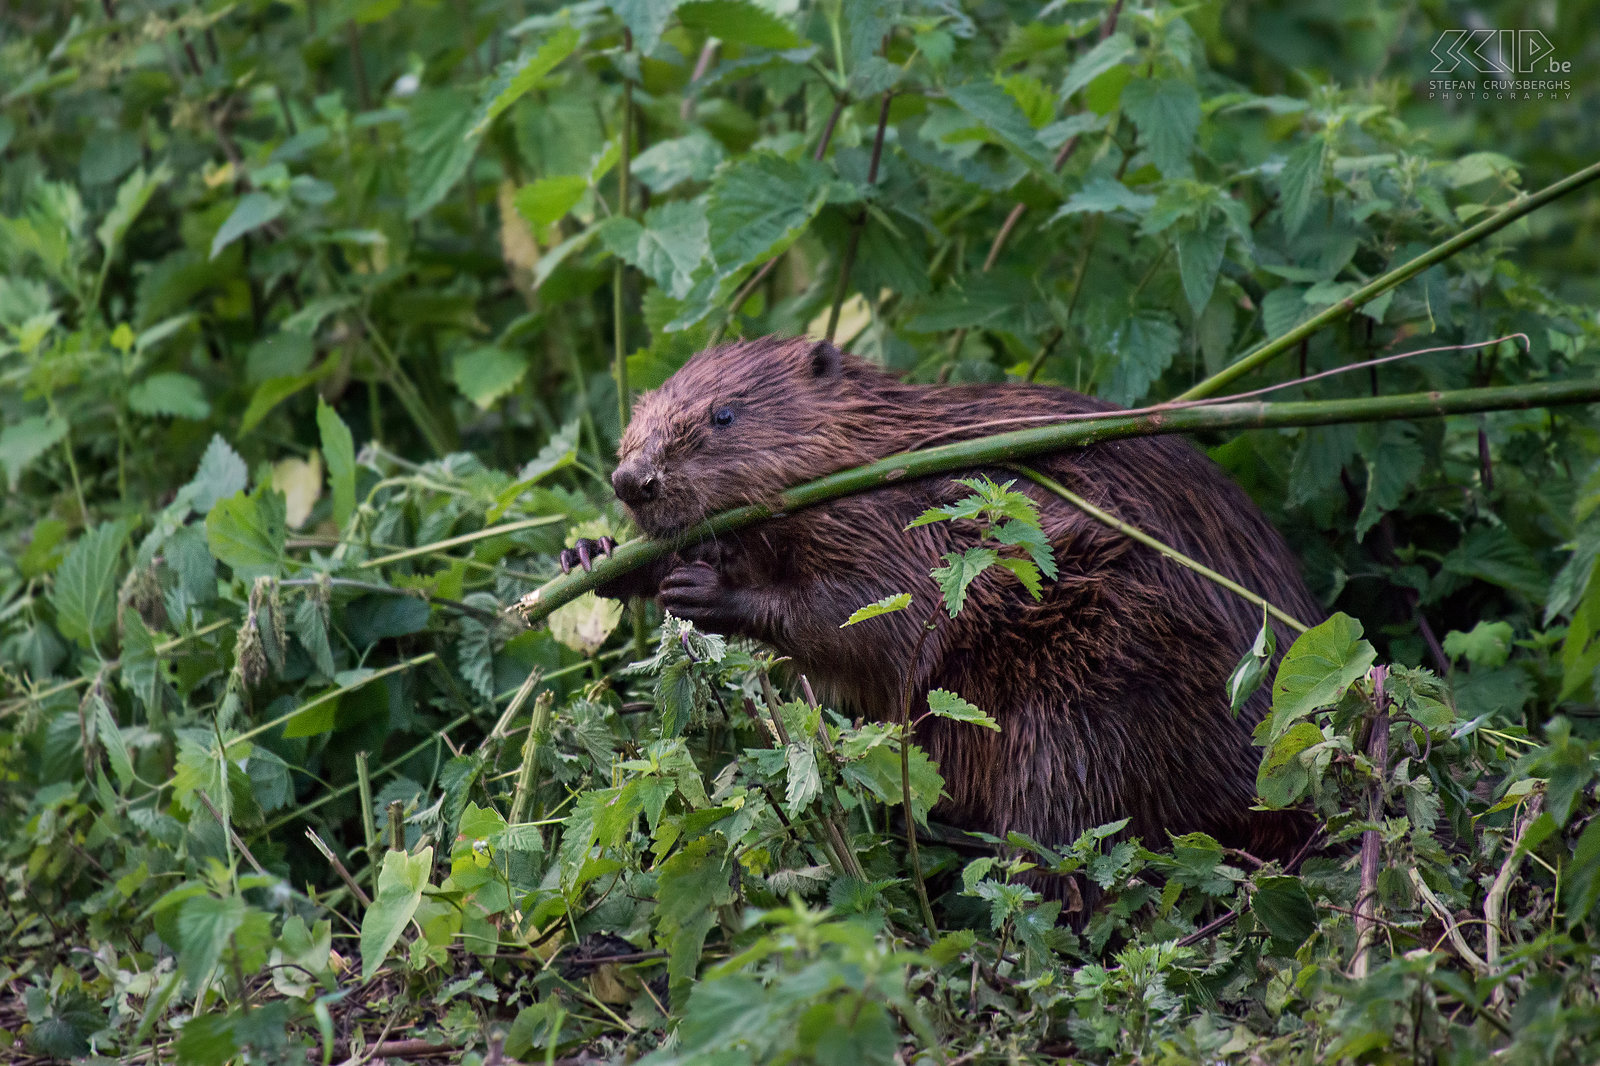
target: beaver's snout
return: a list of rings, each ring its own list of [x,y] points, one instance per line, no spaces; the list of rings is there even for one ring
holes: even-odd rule
[[[635,456],[622,462],[613,473],[611,480],[616,495],[626,505],[634,507],[654,501],[659,497],[661,489],[660,471],[642,457]]]

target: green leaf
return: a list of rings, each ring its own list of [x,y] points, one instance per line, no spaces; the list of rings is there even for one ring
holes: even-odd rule
[[[1220,270],[1227,244],[1227,231],[1224,223],[1215,222],[1201,229],[1180,233],[1176,240],[1180,275],[1185,295],[1195,315],[1199,317],[1209,302]]]
[[[1126,86],[1122,95],[1123,108],[1138,130],[1142,144],[1162,174],[1169,179],[1189,176],[1191,172],[1189,161],[1201,117],[1200,101],[1195,87],[1188,82],[1169,77],[1154,79],[1136,79]]]
[[[360,935],[363,980],[370,979],[384,960],[417,910],[429,881],[434,849],[430,845],[414,855],[398,850],[387,851],[379,874],[377,895],[363,917]]]
[[[704,836],[688,842],[661,864],[655,895],[656,939],[669,952],[668,972],[673,1003],[682,1004],[699,962],[704,940],[713,922],[712,908],[732,899],[727,864],[712,837]]]
[[[93,697],[96,734],[105,750],[113,771],[120,785],[125,789],[135,781],[134,771],[126,741],[105,698],[96,692]]]
[[[332,502],[332,515],[335,525],[342,530],[346,526],[354,512],[356,504],[355,454],[352,434],[336,411],[319,396],[316,416],[323,456],[327,464]]]
[[[1033,599],[1038,600],[1042,598],[1042,583],[1039,568],[1032,560],[1001,557],[996,560],[998,566],[1013,573]]]
[[[244,923],[250,909],[241,896],[219,898],[208,895],[199,895],[184,902],[179,912],[177,924],[180,940],[179,967],[191,988],[197,987],[217,965],[231,937]]]
[[[292,624],[296,636],[319,672],[330,679],[336,672],[329,639],[327,606],[312,596],[307,594],[296,607]]]
[[[1273,687],[1272,715],[1262,723],[1270,726],[1270,735],[1276,737],[1291,723],[1317,710],[1336,704],[1354,682],[1365,675],[1376,659],[1376,652],[1372,645],[1361,638],[1362,628],[1360,622],[1338,611],[1322,623],[1300,635],[1286,653],[1279,667]]]
[[[575,51],[582,37],[574,26],[562,25],[533,52],[525,51],[515,59],[501,64],[489,86],[476,119],[465,133],[464,139],[472,140],[482,135],[492,121],[533,88],[558,65]]]
[[[1133,192],[1113,177],[1097,176],[1087,180],[1052,216],[1052,221],[1074,214],[1085,213],[1109,213],[1117,211],[1126,211],[1141,217],[1153,208],[1158,200],[1155,196]]]
[[[929,691],[928,696],[929,712],[935,716],[978,725],[999,732],[1001,728],[999,723],[975,705],[967,701],[957,694],[943,689],[936,688]]]
[[[92,647],[108,633],[115,621],[117,583],[121,550],[130,531],[126,520],[102,523],[80,537],[57,570],[50,597],[56,611],[56,625],[62,635],[86,647]]]
[[[155,374],[134,386],[128,393],[128,404],[135,412],[150,416],[169,416],[196,420],[207,418],[211,412],[211,405],[205,396],[201,383],[190,375],[174,372],[164,372]]]
[[[1009,520],[990,532],[1001,544],[1021,546],[1027,551],[1033,563],[1042,574],[1053,581],[1058,577],[1058,568],[1054,558],[1053,547],[1039,524],[1039,517],[1035,514],[1028,518],[1020,518]],[[1019,493],[1014,495],[1026,497]]]
[[[244,490],[248,482],[248,471],[242,458],[218,435],[212,436],[195,475],[182,491],[188,495],[192,509],[203,516],[209,513],[217,501]]]
[[[133,223],[143,211],[156,190],[172,177],[172,171],[164,162],[148,175],[142,166],[127,177],[118,188],[113,205],[96,231],[96,236],[102,246],[107,262],[113,257]]]
[[[478,140],[462,136],[462,131],[473,122],[476,108],[471,94],[457,89],[436,89],[419,92],[411,102],[404,137],[406,153],[407,217],[412,220],[419,218],[440,202],[466,171],[476,151]]]
[[[828,199],[828,170],[809,159],[796,163],[770,153],[757,153],[723,167],[709,192],[707,210],[711,252],[720,272],[727,275],[760,265],[790,247]]]
[[[653,207],[645,216],[643,226],[629,219],[618,219],[602,233],[602,241],[607,249],[644,273],[675,299],[681,299],[687,295],[694,282],[695,273],[708,254],[710,245],[707,215],[700,201],[673,201]]]
[[[1323,136],[1315,136],[1291,152],[1278,178],[1282,219],[1286,237],[1294,237],[1302,227],[1321,191],[1326,141]]]
[[[633,37],[633,45],[642,54],[647,55],[654,50],[681,0],[609,0],[608,5],[629,29]]]
[[[1106,400],[1124,406],[1130,406],[1143,397],[1170,364],[1178,349],[1181,334],[1171,315],[1163,311],[1141,310],[1127,317],[1114,332],[1104,358],[1110,363],[1110,377],[1099,391]]]
[[[1291,806],[1304,794],[1310,783],[1309,771],[1300,760],[1301,753],[1324,740],[1322,731],[1311,722],[1300,721],[1293,724],[1274,740],[1258,770],[1257,790],[1266,806],[1279,809]]]
[[[787,746],[786,763],[786,792],[785,799],[791,815],[797,815],[821,792],[821,778],[814,750],[808,744],[792,743]]]
[[[588,179],[582,175],[561,175],[541,178],[519,189],[514,198],[514,203],[519,213],[535,228],[543,228],[561,219],[575,207],[589,188]]]
[[[780,50],[798,48],[805,44],[789,23],[755,4],[738,0],[697,0],[677,5],[677,14],[684,27],[730,42]]]
[[[1571,930],[1590,919],[1595,908],[1600,902],[1600,817],[1591,820],[1574,847],[1572,860],[1564,887],[1566,906],[1567,929]]]
[[[208,514],[205,524],[208,544],[214,556],[231,567],[236,577],[248,580],[256,577],[280,575],[286,566],[284,550],[287,532],[285,496],[264,482],[253,494],[238,493],[217,503]]]
[[[913,601],[910,593],[898,593],[857,609],[839,627],[843,628],[876,617],[906,609]]]
[[[1059,187],[1059,179],[1055,173],[1052,156],[1039,141],[1037,134],[1016,102],[1001,86],[989,81],[978,81],[950,88],[948,98],[999,143],[1028,165],[1037,177],[1051,187]]]
[[[451,364],[451,378],[463,394],[482,410],[488,410],[495,402],[515,389],[527,373],[528,367],[526,357],[519,353],[495,346],[483,346],[457,355]]]
[[[1090,50],[1077,58],[1069,69],[1059,89],[1059,96],[1064,101],[1101,74],[1136,54],[1136,47],[1133,41],[1126,33],[1119,31],[1100,41]]]
[[[1300,879],[1292,876],[1270,876],[1260,878],[1250,899],[1251,910],[1277,941],[1284,946],[1298,947],[1312,934],[1316,926],[1315,908]]]
[[[16,492],[21,475],[26,467],[65,438],[68,431],[67,421],[53,414],[28,416],[9,423],[0,429],[0,464],[5,467],[11,491]]]
[[[961,552],[946,552],[942,557],[946,565],[932,569],[931,575],[940,586],[946,608],[951,618],[955,618],[964,605],[970,584],[986,569],[998,560],[998,554],[994,549],[980,548],[971,548]]]
[[[1416,427],[1410,423],[1387,422],[1382,425],[1375,448],[1370,446],[1363,452],[1368,474],[1366,498],[1354,526],[1357,541],[1362,540],[1368,531],[1381,520],[1384,514],[1397,507],[1423,470],[1424,458]]]
[[[717,167],[728,156],[722,145],[702,129],[693,129],[684,136],[660,141],[641,152],[632,160],[630,170],[635,178],[655,193],[669,192],[685,183],[709,181]]]
[[[240,199],[233,210],[214,236],[210,249],[210,258],[214,260],[226,247],[245,235],[271,222],[280,216],[287,207],[286,201],[265,192],[256,191],[248,193]]]
[[[1263,609],[1263,622],[1251,647],[1245,652],[1231,674],[1228,683],[1231,711],[1235,717],[1259,687],[1276,652],[1276,635]]]
[[[322,378],[324,371],[320,369],[294,376],[275,378],[262,382],[253,393],[240,419],[238,432],[241,437],[249,433],[283,401],[314,384]],[[326,365],[330,367],[335,363],[331,362]]]
[[[1504,665],[1510,654],[1514,633],[1511,623],[1479,621],[1470,632],[1451,631],[1446,634],[1443,643],[1443,650],[1451,659],[1464,658],[1474,666],[1493,669]]]

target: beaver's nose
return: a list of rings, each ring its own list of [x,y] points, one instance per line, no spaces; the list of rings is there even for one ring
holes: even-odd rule
[[[611,479],[617,497],[626,505],[635,506],[655,500],[660,495],[660,479],[658,473],[647,464],[636,460],[629,460],[618,466]]]

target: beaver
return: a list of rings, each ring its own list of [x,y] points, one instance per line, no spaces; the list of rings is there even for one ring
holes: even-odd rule
[[[1250,733],[1267,709],[1269,692],[1257,691],[1237,717],[1231,713],[1226,679],[1263,624],[1261,608],[1108,527],[1028,479],[1016,485],[1036,502],[1060,572],[1037,601],[1009,574],[992,567],[974,582],[957,618],[941,615],[910,672],[914,715],[932,688],[952,690],[994,717],[999,733],[931,715],[916,725],[916,740],[939,765],[947,791],[935,812],[949,823],[998,835],[1017,830],[1048,846],[1071,842],[1088,829],[1127,817],[1127,832],[1159,847],[1169,833],[1200,831],[1265,858],[1286,856],[1305,826],[1286,812],[1252,812],[1259,755]],[[943,440],[983,436],[998,420],[1118,410],[1115,406],[1060,387],[1016,383],[936,385],[906,383],[829,343],[767,337],[701,351],[657,390],[640,396],[621,442],[612,486],[634,521],[648,535],[663,538],[737,504],[768,503],[786,487],[908,450],[935,436]],[[915,479],[777,516],[601,586],[601,595],[653,595],[664,609],[709,631],[755,638],[782,652],[836,706],[881,719],[898,719],[904,679],[937,589],[928,573],[944,553],[974,546],[970,522],[907,526],[929,507],[946,506],[971,493],[950,474]],[[1034,467],[1095,504],[1231,578],[1308,625],[1324,617],[1286,543],[1242,489],[1186,439],[1154,435],[1039,455]],[[921,604],[844,630],[840,624],[861,606],[906,591]],[[586,540],[562,555],[563,567],[585,565],[611,543]],[[998,481],[1018,477],[1003,468],[976,469]]]

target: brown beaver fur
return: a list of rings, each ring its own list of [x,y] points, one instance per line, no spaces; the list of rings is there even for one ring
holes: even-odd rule
[[[1260,608],[1116,532],[1024,478],[1016,486],[1036,500],[1061,573],[1036,603],[1010,574],[993,567],[975,582],[957,619],[941,614],[914,668],[914,715],[932,688],[951,689],[995,717],[1000,733],[932,716],[916,727],[917,739],[941,767],[947,795],[937,812],[958,825],[998,834],[1017,829],[1046,844],[1067,843],[1094,826],[1129,817],[1128,831],[1159,848],[1169,832],[1205,831],[1228,845],[1280,857],[1298,843],[1297,818],[1251,813],[1259,754],[1249,735],[1266,710],[1268,693],[1258,692],[1237,720],[1230,713],[1226,679],[1262,624]],[[995,419],[1115,409],[1067,389],[1024,384],[909,385],[825,343],[764,338],[702,351],[657,390],[640,397],[622,442],[613,484],[641,529],[664,536],[734,505],[769,501],[788,486],[905,451],[937,433],[947,440],[984,435]],[[654,594],[663,608],[708,630],[756,638],[787,654],[833,703],[883,720],[898,717],[901,679],[937,589],[928,573],[944,552],[973,546],[974,529],[943,522],[906,530],[919,513],[970,494],[949,475],[921,479],[785,514],[602,588],[604,595]],[[1324,617],[1284,541],[1240,488],[1185,439],[1161,436],[1108,442],[1037,457],[1032,464],[1082,496],[1237,581],[1308,624]],[[841,630],[855,608],[903,591],[914,595],[914,608]],[[1017,475],[991,468],[996,481]]]

